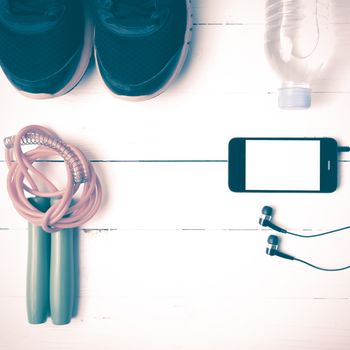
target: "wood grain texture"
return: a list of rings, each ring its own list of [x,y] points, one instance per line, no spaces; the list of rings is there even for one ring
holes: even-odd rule
[[[271,205],[275,207],[274,221],[291,230],[311,229],[320,230],[349,225],[349,218],[347,209],[348,194],[350,190],[350,162],[340,163],[341,181],[338,190],[332,194],[308,193],[304,194],[248,193],[233,193],[228,189],[227,162],[103,162],[93,164],[103,183],[104,196],[101,211],[83,227],[90,229],[237,229],[259,229],[258,221],[263,205]],[[25,228],[26,222],[17,215],[4,190],[2,212],[3,216],[0,224],[0,228]],[[63,163],[55,163],[44,166],[54,175],[63,174]],[[3,166],[0,171],[0,181],[2,188],[6,188],[6,170]],[[61,177],[57,184],[63,184],[65,177]],[[62,167],[62,172],[58,171]]]
[[[349,303],[339,300],[317,300],[261,299],[203,298],[199,297],[193,298],[171,297],[165,298],[126,297],[122,298],[82,298],[85,310],[81,314],[79,319],[68,327],[59,327],[48,324],[35,327],[26,325],[23,316],[24,299],[2,299],[6,313],[22,315],[12,319],[8,317],[0,320],[4,323],[3,329],[7,334],[6,338],[1,342],[0,349],[5,350],[9,349],[18,350],[28,346],[55,349],[74,349],[79,348],[91,350],[102,347],[108,350],[116,348],[116,344],[123,348],[135,350],[152,349],[167,349],[171,350],[182,349],[202,349],[209,350],[215,348],[227,349],[233,347],[246,350],[263,349],[289,349],[326,350],[330,349],[347,350],[350,339],[348,330],[343,325],[347,322],[349,311]],[[9,319],[16,322],[16,328],[10,327]]]
[[[166,93],[153,100],[141,103],[130,103],[117,99],[104,86],[92,63],[82,82],[70,93],[54,100],[38,101],[21,97],[0,72],[0,138],[13,134],[27,124],[41,124],[52,128],[65,140],[80,146],[92,161],[102,179],[105,195],[101,209],[94,219],[81,228],[79,239],[79,308],[70,326],[54,327],[50,321],[40,326],[27,325],[25,311],[26,223],[14,210],[6,193],[6,166],[0,153],[0,350],[31,348],[89,350],[95,349],[240,350],[348,350],[350,346],[350,295],[349,272],[323,273],[297,263],[266,256],[264,252],[269,230],[260,230],[257,222],[263,205],[276,206],[275,222],[289,229],[313,233],[349,224],[350,154],[341,155],[339,189],[333,194],[233,194],[227,187],[227,145],[231,137],[246,136],[334,137],[343,145],[350,145],[349,119],[350,99],[350,20],[341,9],[342,0],[334,1],[332,25],[336,55],[313,83],[313,107],[308,111],[289,112],[278,110],[276,91],[280,83],[264,55],[264,0],[194,0],[193,4],[194,16],[194,35],[189,56],[182,74]],[[345,231],[322,239],[300,241],[292,237],[282,237],[281,250],[327,268],[350,264],[350,232]],[[41,165],[63,185],[62,164],[49,162]]]

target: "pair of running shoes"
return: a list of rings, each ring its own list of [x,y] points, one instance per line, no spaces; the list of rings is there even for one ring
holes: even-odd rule
[[[188,52],[192,29],[191,10],[191,0],[0,0],[0,66],[10,82],[25,95],[36,98],[47,98],[60,96],[68,92],[78,84],[87,68],[93,52],[99,72],[108,88],[116,95],[131,100],[145,100],[156,96],[166,90],[180,72]]]

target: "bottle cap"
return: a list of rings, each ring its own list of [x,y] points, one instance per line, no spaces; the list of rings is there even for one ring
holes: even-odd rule
[[[305,109],[310,108],[311,104],[311,89],[302,87],[285,87],[279,89],[279,100],[278,98],[279,107],[283,109]]]

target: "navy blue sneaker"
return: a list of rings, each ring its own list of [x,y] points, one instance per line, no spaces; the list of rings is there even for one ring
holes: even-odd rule
[[[155,97],[167,89],[181,70],[188,52],[192,29],[191,10],[190,0],[92,0],[95,19],[95,57],[101,75],[105,83],[113,92],[121,97],[133,100],[143,100]]]
[[[0,0],[0,64],[6,76],[13,85],[24,94],[31,97],[44,98],[59,96],[68,92],[80,81],[88,65],[91,55],[93,44],[93,25],[86,14],[86,9],[83,0]]]

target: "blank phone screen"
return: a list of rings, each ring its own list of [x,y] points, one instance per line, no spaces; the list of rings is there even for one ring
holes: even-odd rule
[[[307,191],[320,191],[320,154],[321,148],[319,140],[246,140],[245,184],[246,190]]]

